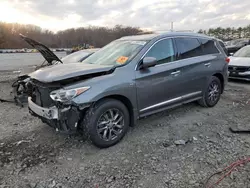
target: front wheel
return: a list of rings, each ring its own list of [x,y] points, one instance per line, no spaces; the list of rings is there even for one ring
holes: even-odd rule
[[[83,128],[84,133],[92,142],[95,146],[102,148],[106,148],[114,145],[120,141],[124,136],[129,128],[130,118],[128,110],[125,105],[121,102],[117,100],[111,99],[106,99],[96,104],[86,112],[83,122]]]
[[[220,96],[222,92],[222,90],[221,81],[217,78],[218,77],[212,76],[207,85],[207,87],[203,94],[203,97],[198,102],[201,106],[208,107],[213,107],[217,104],[220,99]]]

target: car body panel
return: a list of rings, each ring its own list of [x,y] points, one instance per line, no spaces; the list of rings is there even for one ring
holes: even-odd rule
[[[181,62],[175,62],[167,64],[169,63],[159,65],[148,69],[144,69],[136,71],[136,84],[138,100],[138,109],[141,111],[145,111],[145,109],[152,105],[160,103],[170,99],[176,97],[184,92],[183,89],[183,75],[181,72],[182,66]],[[173,75],[173,73],[178,71],[181,73]]]
[[[31,46],[38,50],[44,58],[45,58],[49,65],[52,65],[54,61],[55,62],[59,62],[63,63],[62,62],[48,47],[36,41],[21,34],[20,33],[20,37],[25,41]]]
[[[67,64],[55,65],[48,67],[42,68],[28,75],[34,79],[38,80],[41,82],[48,83],[63,80],[70,78],[88,74],[98,73],[108,71],[112,69],[113,67],[114,66],[96,65],[80,63],[74,63],[70,64]]]

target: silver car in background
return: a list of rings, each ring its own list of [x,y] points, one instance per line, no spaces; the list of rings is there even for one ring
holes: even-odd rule
[[[230,59],[229,67],[228,68],[229,74],[229,78],[234,79],[250,81],[250,45],[249,45],[247,46],[246,46],[237,51],[234,55],[229,57]]]
[[[72,63],[81,62],[83,61],[91,55],[99,50],[99,48],[95,48],[93,49],[88,49],[80,50],[76,52],[70,53],[72,54],[67,55],[61,59],[62,62],[66,64],[68,63]]]

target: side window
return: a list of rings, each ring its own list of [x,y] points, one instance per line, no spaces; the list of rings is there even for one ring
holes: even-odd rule
[[[158,42],[149,50],[145,56],[146,57],[155,57],[157,59],[157,63],[160,64],[171,62],[175,60],[175,56],[173,44],[172,39],[165,39]]]
[[[178,59],[184,59],[198,56],[202,55],[202,48],[200,42],[195,38],[176,38],[175,41],[176,41],[176,45],[178,50]]]
[[[213,40],[209,39],[200,39],[200,40],[202,44],[203,51],[203,55],[212,54],[214,54],[219,53],[219,52],[216,46],[215,47],[215,42]]]

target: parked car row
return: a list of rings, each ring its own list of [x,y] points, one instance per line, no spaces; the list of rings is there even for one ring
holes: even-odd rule
[[[228,54],[234,53],[243,47],[248,45],[250,44],[250,40],[248,39],[235,39],[237,40],[228,41],[226,44],[226,48],[228,52]]]

